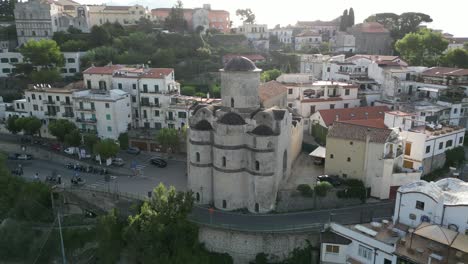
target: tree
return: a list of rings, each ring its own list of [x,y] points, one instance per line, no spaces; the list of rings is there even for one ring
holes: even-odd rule
[[[89,46],[87,42],[83,40],[68,40],[66,41],[60,45],[61,50],[65,52],[69,52],[86,51],[89,49]]]
[[[254,24],[255,22],[256,17],[255,15],[250,8],[246,8],[248,9],[237,9],[236,12],[236,16],[239,16],[241,20],[245,23],[250,24]]]
[[[82,61],[84,65],[89,66],[93,64],[97,66],[103,66],[108,64],[116,60],[118,55],[119,55],[118,50],[112,47],[108,46],[102,46],[93,49],[89,51],[82,57]]]
[[[111,139],[106,139],[99,142],[94,145],[94,153],[99,155],[101,159],[107,159],[115,156],[119,151],[119,146]]]
[[[187,30],[187,22],[184,17],[184,14],[183,5],[182,1],[178,0],[176,4],[172,8],[168,16],[165,21],[165,25],[169,30],[177,32],[183,32]]]
[[[96,254],[99,260],[99,263],[110,264],[119,262],[121,250],[124,246],[122,237],[123,229],[126,223],[120,219],[116,209],[113,209],[110,213],[106,215],[99,218],[98,223],[96,229],[96,235],[98,246]]]
[[[74,131],[73,129],[70,133],[66,134],[64,140],[66,144],[72,147],[79,147],[81,144],[82,135],[81,134],[76,128]]]
[[[366,19],[365,22],[377,22],[381,24],[391,32],[391,35],[394,40],[398,40],[402,38],[409,33],[416,32],[419,30],[419,26],[423,23],[429,23],[433,21],[429,15],[423,13],[407,12],[399,15],[392,13],[379,13],[371,16]]]
[[[179,145],[179,136],[177,130],[176,130],[172,128],[164,128],[160,130],[156,136],[156,141],[161,145],[164,150],[169,151],[169,148],[170,149],[175,152]]]
[[[120,149],[124,150],[128,149],[129,145],[129,140],[128,133],[121,133],[118,138],[119,141]]]
[[[274,80],[275,80],[283,73],[280,70],[276,69],[271,69],[273,70],[269,70],[262,72],[261,76],[261,80],[264,82],[268,82]]]
[[[65,136],[71,132],[77,129],[75,124],[65,119],[60,119],[52,121],[48,124],[48,128],[51,134],[56,137],[58,141],[63,142],[65,141]]]
[[[40,132],[40,128],[42,127],[42,122],[36,117],[20,117],[22,118],[18,118],[15,122],[16,127],[20,128],[25,134],[30,135],[34,135]]]
[[[444,66],[450,67],[463,68],[468,68],[468,50],[459,48],[455,49],[452,49],[447,52],[443,57],[442,61]]]
[[[37,71],[33,71],[30,73],[31,79],[34,83],[52,83],[60,80],[61,78],[60,74],[56,68],[51,68],[53,69],[41,69]]]
[[[340,28],[339,26],[340,31],[346,31],[346,30],[348,27],[348,11],[346,8],[343,12],[343,15],[341,16],[340,23]]]
[[[355,23],[355,17],[353,8],[351,7],[349,10],[347,25],[348,27],[352,27]]]
[[[427,29],[422,29],[415,33],[409,33],[402,39],[397,41],[395,45],[396,50],[401,54],[402,58],[412,65],[423,66],[431,67],[437,65],[440,61],[442,54],[446,50],[448,45],[448,41],[444,39],[441,34]]]
[[[22,130],[21,128],[17,126],[16,121],[20,118],[16,115],[12,115],[14,116],[10,116],[7,120],[6,127],[8,131],[13,134],[16,134]]]
[[[464,43],[464,46],[463,46],[465,50],[468,50],[468,42]]]
[[[60,67],[64,65],[64,58],[57,43],[53,40],[47,39],[42,39],[37,41],[33,40],[26,43],[20,48],[20,52],[23,56],[25,61],[35,66],[39,66],[42,68],[51,68]]]
[[[192,86],[183,86],[180,93],[183,95],[192,96],[196,93],[196,87]]]
[[[99,140],[98,136],[94,134],[85,134],[83,138],[84,142],[84,144],[88,150],[92,151],[94,146]]]
[[[107,30],[102,26],[96,26],[96,25],[91,28],[90,37],[91,43],[93,47],[97,47],[106,45],[111,44],[112,40],[111,36]]]

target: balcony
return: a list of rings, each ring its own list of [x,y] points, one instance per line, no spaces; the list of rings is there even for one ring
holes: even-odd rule
[[[93,134],[97,135],[97,130],[91,129],[80,129],[78,130],[82,133]]]
[[[393,159],[397,158],[403,154],[403,150],[402,149],[398,149],[395,154],[395,152],[390,152],[386,154],[383,155],[383,158],[386,159]]]
[[[168,121],[175,121],[175,117],[166,117],[165,120]]]
[[[76,111],[89,112],[94,112],[96,111],[95,108],[87,108],[81,107],[77,109],[76,110]]]
[[[71,106],[72,104],[73,103],[69,101],[69,102],[64,101],[66,102],[62,101],[61,100],[60,104],[66,106]]]
[[[93,118],[85,119],[87,118],[82,119],[84,118],[76,118],[76,122],[81,123],[96,123],[97,121],[97,119]]]
[[[65,112],[67,113],[63,113],[62,116],[62,117],[67,118],[73,118],[74,117],[74,113],[70,112]]]
[[[55,116],[58,114],[55,112],[45,112],[45,116]]]
[[[157,108],[161,107],[160,104],[161,103],[152,103],[146,102],[142,102],[141,101],[140,106],[145,107],[159,107]]]
[[[55,105],[55,101],[45,100],[43,100],[43,104],[51,105]]]

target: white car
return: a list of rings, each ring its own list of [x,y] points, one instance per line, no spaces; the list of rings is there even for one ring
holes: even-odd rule
[[[67,154],[72,155],[76,153],[77,153],[77,148],[73,147],[69,147],[67,148],[63,151]]]
[[[124,165],[126,163],[122,160],[124,159],[118,158],[116,158],[112,160],[112,165],[116,166],[120,166],[119,167]]]

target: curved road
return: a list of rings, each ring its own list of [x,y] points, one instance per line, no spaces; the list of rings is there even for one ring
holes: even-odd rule
[[[301,212],[263,215],[235,213],[216,210],[210,211],[208,207],[195,206],[192,211],[190,218],[193,222],[203,225],[241,231],[268,232],[285,232],[311,230],[317,230],[321,229],[323,225],[331,221],[343,224],[354,224],[379,220],[383,218],[391,218],[394,206],[394,201],[389,202],[381,202],[337,209],[318,210]]]

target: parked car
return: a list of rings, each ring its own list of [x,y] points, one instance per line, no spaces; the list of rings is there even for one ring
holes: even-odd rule
[[[340,186],[342,182],[340,178],[337,176],[322,175],[317,177],[317,182],[327,182],[334,186],[335,187]]]
[[[58,151],[62,150],[61,149],[61,145],[57,143],[54,143],[50,145],[51,150]]]
[[[17,158],[19,160],[29,160],[33,159],[33,156],[30,154],[16,154],[18,155]]]
[[[139,155],[138,154],[140,153],[140,149],[136,147],[129,147],[126,152],[129,154]]]
[[[9,154],[7,158],[10,160],[17,160],[19,155],[18,153],[13,153],[15,154]]]
[[[112,165],[116,166],[120,166],[119,167],[124,165],[125,163],[122,158],[114,158],[112,161]]]
[[[77,153],[78,151],[79,150],[75,147],[69,147],[67,148],[63,151],[67,154],[72,155]]]
[[[155,157],[150,159],[151,164],[152,164],[160,168],[163,168],[167,166],[167,162],[161,158],[157,157]]]

